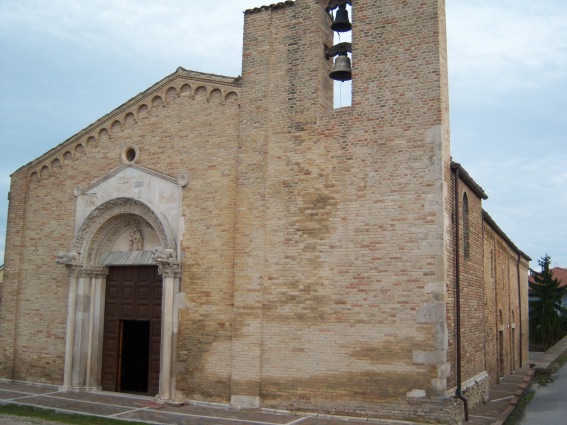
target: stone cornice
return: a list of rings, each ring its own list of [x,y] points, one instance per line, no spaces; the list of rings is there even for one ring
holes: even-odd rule
[[[124,170],[128,168],[132,168],[147,174],[170,182],[174,184],[179,185],[179,178],[175,178],[148,168],[136,165],[137,164],[131,164],[127,165],[123,165],[117,168],[102,178],[95,181],[89,185],[83,188],[81,187],[77,188],[77,194],[84,194],[88,192],[102,183],[110,179]]]

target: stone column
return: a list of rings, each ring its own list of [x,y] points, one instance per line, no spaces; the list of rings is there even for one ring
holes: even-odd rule
[[[65,359],[63,391],[74,390],[82,391],[96,389],[100,389],[100,377],[102,354],[102,336],[104,313],[105,279],[109,270],[105,268],[98,268],[86,269],[78,264],[78,253],[68,253],[59,255],[58,263],[63,264],[67,267],[70,275],[66,340]]]
[[[108,272],[108,268],[96,268],[82,271],[84,274],[88,274],[90,278],[90,304],[87,349],[86,376],[85,386],[87,390],[101,390],[102,355],[104,314],[105,300],[106,278]]]
[[[70,275],[69,285],[68,306],[68,312],[66,334],[65,361],[64,372],[64,381],[61,390],[66,391],[70,389],[72,385],[73,355],[74,342],[76,311],[77,285],[79,275],[82,269],[80,266],[74,266],[70,264],[65,264]]]
[[[174,348],[176,346],[177,330],[177,320],[178,310],[176,301],[176,295],[179,289],[179,285],[181,277],[181,267],[177,261],[175,251],[170,249],[156,248],[154,251],[154,260],[159,266],[158,270],[163,279],[162,316],[160,378],[159,393],[157,397],[160,401],[167,402],[171,402],[175,401],[175,367],[174,367],[176,355]]]

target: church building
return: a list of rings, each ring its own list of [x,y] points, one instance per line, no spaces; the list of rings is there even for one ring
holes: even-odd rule
[[[487,194],[450,154],[447,48],[444,0],[292,0],[245,11],[242,76],[222,76],[179,69],[17,171],[11,177],[4,279],[0,289],[0,380],[53,386],[61,391],[135,392],[149,395],[164,403],[212,403],[238,408],[271,409],[433,423],[459,424],[467,412],[488,399],[488,386],[528,364],[528,256],[518,249],[482,207]],[[352,79],[352,106],[333,107],[333,81]],[[352,31],[352,42],[333,44],[334,31]]]

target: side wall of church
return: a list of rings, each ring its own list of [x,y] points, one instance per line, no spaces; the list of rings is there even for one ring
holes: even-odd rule
[[[120,158],[126,147],[135,146],[139,153],[136,164],[175,177],[185,173],[189,175],[189,184],[183,189],[182,230],[180,244],[183,253],[176,368],[178,388],[189,397],[196,393],[199,397],[227,402],[230,392],[230,348],[232,305],[232,272],[234,245],[233,235],[239,112],[237,84],[205,78],[190,79],[182,70],[163,81],[14,174],[12,180],[6,273],[0,324],[1,378],[56,384],[62,384],[69,280],[65,267],[55,264],[58,252],[69,250],[74,237],[76,201],[73,190],[78,186],[85,187],[122,165]]]
[[[458,212],[455,212],[455,174],[453,170],[450,200],[452,204],[451,213],[451,252],[449,256],[449,268],[450,282],[447,302],[449,335],[449,355],[452,373],[448,386],[454,394],[457,384],[457,335],[456,252],[456,224],[458,218],[459,230],[460,323],[461,333],[461,388],[468,401],[469,409],[473,409],[488,397],[488,378],[485,372],[485,342],[484,338],[485,324],[485,293],[483,269],[484,265],[483,216],[481,197],[460,176],[458,182]]]
[[[485,324],[486,364],[491,383],[496,385],[499,381],[499,377],[507,376],[520,367],[526,367],[528,363],[528,291],[527,284],[529,264],[524,256],[519,257],[516,251],[492,224],[485,221],[484,226],[485,275],[484,280],[486,297]]]

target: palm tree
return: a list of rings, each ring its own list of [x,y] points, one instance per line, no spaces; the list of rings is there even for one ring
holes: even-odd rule
[[[549,348],[566,334],[565,322],[567,317],[567,309],[562,306],[562,298],[567,287],[560,287],[561,281],[553,277],[553,272],[550,268],[551,258],[547,254],[537,261],[541,268],[541,272],[536,272],[530,269],[534,282],[529,282],[529,286],[537,298],[530,302],[530,336],[533,343],[540,345],[545,349]]]

